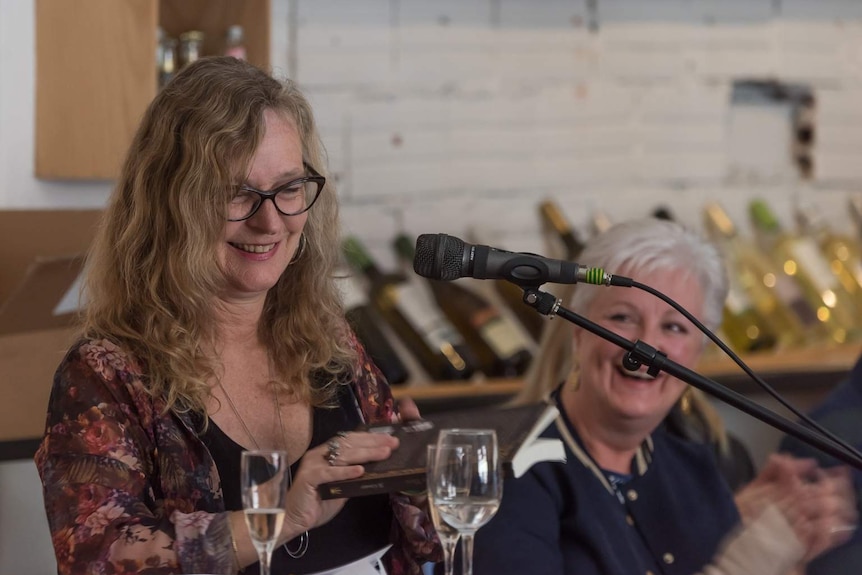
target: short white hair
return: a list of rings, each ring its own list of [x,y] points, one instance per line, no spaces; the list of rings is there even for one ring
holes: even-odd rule
[[[650,285],[650,276],[656,273],[675,271],[685,271],[697,279],[703,292],[704,302],[703,317],[697,318],[712,331],[721,324],[724,304],[728,293],[728,279],[724,261],[717,247],[697,232],[676,222],[650,218],[645,218],[618,223],[591,239],[578,257],[578,264],[601,268],[611,275],[621,270],[636,271],[642,277],[631,277],[644,285]],[[579,284],[575,288],[570,304],[573,312],[584,315],[600,289],[627,289],[618,287],[605,288],[597,286]]]

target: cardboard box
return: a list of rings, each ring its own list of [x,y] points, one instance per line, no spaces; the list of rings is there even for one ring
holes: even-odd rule
[[[47,404],[54,372],[74,337],[73,314],[68,311],[77,299],[75,282],[79,277],[84,254],[94,235],[101,210],[56,210],[50,211],[10,210],[0,212],[0,443],[40,439],[43,433]]]

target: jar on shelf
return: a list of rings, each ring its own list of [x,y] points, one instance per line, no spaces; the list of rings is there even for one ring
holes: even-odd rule
[[[180,34],[180,60],[183,67],[195,61],[201,57],[204,38],[204,32],[196,30],[191,30]]]
[[[157,74],[159,87],[164,87],[176,73],[178,68],[177,61],[177,40],[169,36],[162,34],[159,40],[159,45],[157,53],[157,63],[158,67]]]
[[[231,25],[227,31],[225,41],[224,55],[231,56],[244,61],[247,57],[247,53],[244,38],[244,31],[242,26],[238,25]]]

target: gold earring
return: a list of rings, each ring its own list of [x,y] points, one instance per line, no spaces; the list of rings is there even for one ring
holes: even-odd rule
[[[687,387],[679,399],[679,403],[680,409],[683,414],[689,415],[692,410],[692,392],[690,387]]]
[[[578,391],[581,384],[579,376],[579,371],[575,366],[569,373],[566,379],[566,386],[570,387],[574,391]]]

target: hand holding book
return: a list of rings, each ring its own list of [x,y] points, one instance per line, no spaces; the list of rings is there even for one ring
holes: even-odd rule
[[[546,439],[538,437],[558,414],[556,407],[545,402],[509,408],[489,408],[451,411],[434,414],[425,419],[370,429],[376,432],[389,433],[399,438],[400,445],[387,460],[365,464],[365,475],[357,479],[321,484],[318,489],[322,499],[341,498],[401,491],[424,491],[426,487],[426,446],[436,442],[439,430],[449,428],[486,428],[496,430],[504,473],[519,477],[538,461],[566,461],[562,443],[556,439]]]

